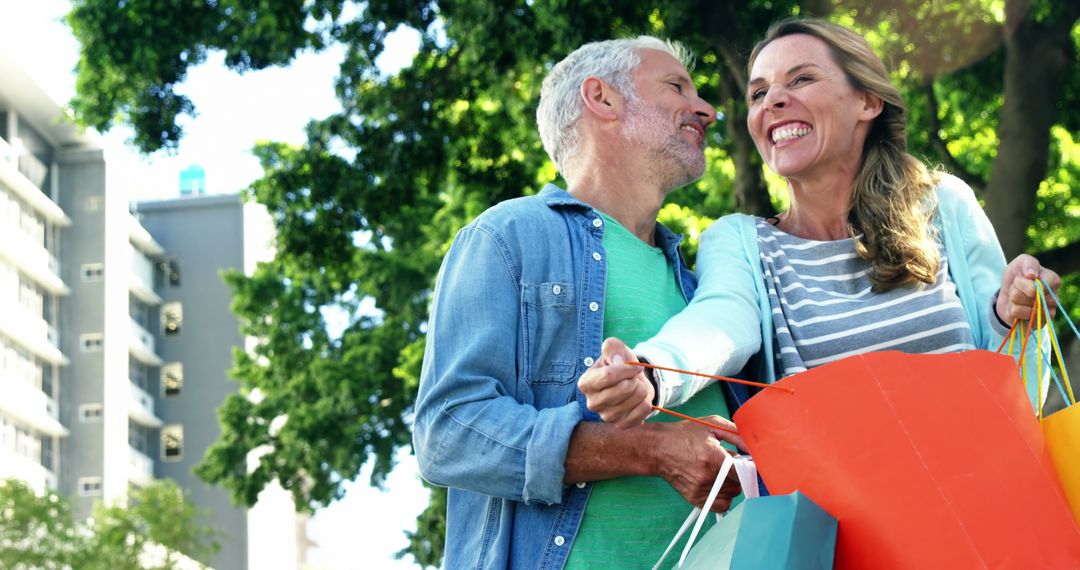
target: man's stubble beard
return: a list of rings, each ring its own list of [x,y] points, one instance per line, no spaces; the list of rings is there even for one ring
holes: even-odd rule
[[[637,97],[627,99],[627,117],[625,127],[626,138],[634,145],[647,151],[650,171],[667,193],[697,180],[703,175],[705,167],[704,151],[681,136],[681,126],[672,125],[671,115],[659,106],[646,103]],[[685,122],[700,121],[695,117],[687,118]]]

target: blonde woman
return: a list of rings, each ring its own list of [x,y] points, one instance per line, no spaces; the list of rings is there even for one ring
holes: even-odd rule
[[[1040,277],[1056,290],[1060,283],[1058,275],[1024,254],[1007,264],[993,229],[968,186],[953,176],[931,171],[906,152],[906,108],[880,60],[863,37],[839,25],[815,19],[790,19],[773,24],[750,55],[747,91],[749,131],[766,165],[788,182],[790,209],[768,219],[736,214],[719,219],[701,237],[698,258],[699,287],[691,303],[651,339],[630,350],[618,339],[607,339],[600,362],[578,381],[591,409],[622,428],[638,424],[650,414],[650,403],[675,407],[702,389],[720,389],[697,377],[649,371],[622,363],[637,357],[664,366],[729,376],[745,369],[746,376],[768,382],[852,355],[884,349],[915,353],[941,353],[972,349],[996,349],[1014,318],[1027,319],[1034,296],[1033,277]],[[739,387],[725,386],[733,409],[749,396]],[[1031,385],[1030,399],[1043,398]]]

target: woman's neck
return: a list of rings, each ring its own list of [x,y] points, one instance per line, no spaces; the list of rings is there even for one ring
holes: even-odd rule
[[[778,216],[777,228],[789,234],[806,239],[822,241],[833,241],[851,237],[849,218],[851,205],[852,186],[850,181],[833,181],[829,184],[811,185],[789,179],[790,208]]]

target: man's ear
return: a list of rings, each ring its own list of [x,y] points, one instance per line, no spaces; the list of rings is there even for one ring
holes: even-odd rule
[[[600,119],[609,121],[617,119],[622,111],[623,100],[620,94],[608,84],[600,78],[589,76],[581,84],[580,93],[584,103],[585,111],[592,114]]]

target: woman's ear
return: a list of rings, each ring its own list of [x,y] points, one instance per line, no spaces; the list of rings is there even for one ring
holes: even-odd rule
[[[870,122],[875,119],[882,113],[884,106],[884,101],[878,96],[868,92],[862,92],[863,105],[860,111],[860,118]]]
[[[617,119],[621,113],[623,100],[619,93],[604,81],[596,77],[590,76],[582,82],[580,91],[584,104],[585,111],[594,115],[599,119],[609,121]]]

